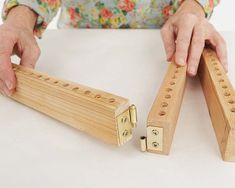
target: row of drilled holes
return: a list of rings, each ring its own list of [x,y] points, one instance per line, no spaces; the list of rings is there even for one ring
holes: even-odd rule
[[[163,97],[167,100],[171,99],[171,97],[172,97],[170,93],[174,90],[172,88],[176,83],[177,73],[179,72],[179,68],[181,68],[177,66],[175,70],[174,75],[172,77],[170,82],[169,83],[169,87],[167,87],[165,91],[166,91],[167,94]],[[159,116],[163,116],[166,115],[166,111],[162,109],[169,107],[168,106],[168,103],[165,101],[161,103],[161,106],[162,108],[159,113]]]
[[[21,70],[17,67],[14,67],[13,70],[17,71],[17,70],[22,72],[22,73],[27,75],[34,76],[39,79],[44,79],[42,80],[47,81],[52,80],[48,77],[45,77],[45,79],[42,75],[38,75],[31,72],[29,73],[30,72],[25,72]],[[102,95],[98,94],[97,94],[93,97],[97,99],[103,98],[102,97]],[[78,87],[74,87],[72,90],[72,91],[77,92],[81,89]],[[89,90],[85,90],[84,93],[86,95],[90,95],[92,92]],[[114,103],[115,101],[115,99],[113,98],[109,98],[108,101],[110,103]],[[67,87],[71,85],[67,83],[65,83],[61,85],[66,88]],[[54,83],[52,84],[56,84],[55,85],[59,83],[60,82],[56,80],[52,82]]]
[[[217,66],[218,65],[215,58],[210,55],[211,57],[211,61],[213,62],[214,68],[215,71],[218,78],[220,78],[218,80],[219,84],[220,82],[221,84],[222,89],[226,89],[229,87],[226,85],[222,83],[224,83],[224,79],[219,77],[223,76],[222,75],[222,74],[223,73],[219,72],[219,68],[215,66]],[[224,95],[225,97],[229,97],[231,96],[230,92],[225,91]],[[229,99],[228,102],[229,104],[233,105],[235,102],[233,99]],[[233,107],[229,110],[234,113],[235,113],[235,108]]]

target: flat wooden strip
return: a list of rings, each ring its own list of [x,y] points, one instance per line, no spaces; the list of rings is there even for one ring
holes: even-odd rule
[[[132,137],[132,126],[130,129],[127,125],[130,121],[129,103],[127,99],[99,90],[53,77],[47,75],[28,68],[13,64],[13,69],[15,72],[17,80],[17,84],[16,91],[11,98],[51,117],[67,124],[75,128],[85,132],[108,143],[118,145],[124,144],[127,141]],[[124,117],[125,121],[121,119]]]
[[[169,66],[168,70],[163,81],[156,98],[149,113],[147,123],[147,150],[151,152],[162,154],[169,154],[175,130],[176,125],[178,118],[183,97],[185,87],[186,79],[186,66],[182,67],[177,66],[173,61]]]
[[[235,104],[234,91],[232,86],[216,54],[212,49],[206,48],[203,52],[199,69],[199,75],[201,83],[206,100],[211,119],[215,132],[216,136],[220,149],[222,157],[225,161],[235,161],[235,137],[234,133],[235,123]]]

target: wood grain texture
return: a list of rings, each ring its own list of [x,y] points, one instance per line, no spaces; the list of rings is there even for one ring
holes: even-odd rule
[[[182,67],[177,66],[173,61],[169,66],[168,70],[162,83],[157,96],[153,104],[148,116],[147,125],[147,150],[151,152],[162,154],[169,154],[174,134],[179,114],[184,92],[186,81],[186,66]]]
[[[215,132],[220,149],[222,157],[225,161],[235,161],[235,129],[234,131],[235,125],[235,104],[234,91],[232,86],[223,68],[218,59],[216,54],[212,49],[206,48],[203,52],[199,69],[199,75],[201,83],[206,100],[211,119]]]
[[[11,98],[38,111],[43,113],[55,119],[70,125],[75,128],[85,132],[108,143],[118,145],[124,144],[127,141],[132,137],[132,127],[128,127],[130,122],[129,103],[127,99],[102,91],[98,90],[82,85],[63,80],[43,74],[34,70],[13,64],[13,69],[15,72],[17,80],[17,84],[16,91]],[[118,118],[124,114],[125,112],[125,120]],[[123,127],[119,127],[122,122]]]

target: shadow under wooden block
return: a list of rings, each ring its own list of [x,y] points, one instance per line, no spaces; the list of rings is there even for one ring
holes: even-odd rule
[[[233,88],[216,54],[213,50],[209,48],[205,48],[203,52],[199,69],[199,75],[201,83],[207,104],[212,123],[220,149],[223,160],[228,161],[235,161],[235,97]]]
[[[174,134],[183,98],[186,81],[186,66],[182,67],[177,66],[173,61],[169,66],[168,70],[160,88],[157,96],[153,104],[148,116],[147,125],[147,137],[141,137],[141,150],[143,151],[148,150],[146,151],[162,154],[169,154]]]
[[[65,123],[75,128],[85,132],[108,143],[117,145],[119,146],[125,143],[132,138],[132,133],[133,129],[136,125],[137,120],[136,115],[136,109],[134,105],[129,105],[128,99],[82,85],[63,80],[53,77],[47,75],[28,68],[13,64],[13,69],[15,72],[17,80],[16,92],[10,97],[13,99],[21,103],[47,115],[55,119]]]

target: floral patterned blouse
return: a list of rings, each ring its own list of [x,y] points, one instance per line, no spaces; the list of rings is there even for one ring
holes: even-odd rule
[[[170,15],[174,14],[180,5],[185,0],[5,0],[3,11],[3,19],[5,19],[10,9],[15,6],[20,5],[26,5],[36,12],[38,15],[37,23],[34,30],[35,34],[40,37],[42,33],[61,7],[61,12],[58,24],[58,28],[130,28],[160,28]],[[204,9],[206,17],[210,16],[213,10],[214,6],[218,4],[219,0],[194,0],[201,4]]]

